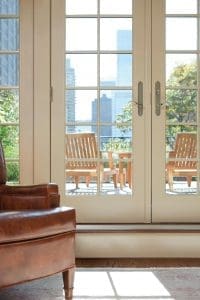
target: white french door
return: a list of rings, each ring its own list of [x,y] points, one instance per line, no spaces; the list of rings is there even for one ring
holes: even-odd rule
[[[51,79],[52,93],[51,116],[51,179],[59,184],[62,196],[62,203],[77,208],[77,218],[79,223],[140,223],[163,222],[199,222],[199,140],[198,135],[199,125],[199,107],[198,103],[199,87],[199,1],[146,0],[92,0],[67,0],[51,0]],[[183,153],[174,157],[176,140],[179,133],[193,134],[196,145],[193,156]],[[71,145],[69,150],[69,138],[90,132],[95,135],[97,146],[97,154],[83,158],[84,153],[90,153],[85,143],[79,150],[80,142]],[[90,172],[85,170],[85,164],[90,165],[91,161],[97,168]],[[185,148],[191,148],[188,139]],[[185,34],[181,35],[183,29]]]
[[[169,0],[163,1],[153,0],[152,3],[152,114],[152,222],[199,222],[200,213],[199,208],[200,203],[199,186],[199,116],[199,56],[200,52],[199,35],[199,15],[200,1],[177,1]]]

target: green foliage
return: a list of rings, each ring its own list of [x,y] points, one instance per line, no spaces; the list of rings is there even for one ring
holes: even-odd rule
[[[107,141],[109,142],[104,143],[102,149],[103,147],[103,151],[111,151],[116,152],[127,151],[131,151],[131,143],[130,139],[118,138],[116,138],[112,139],[112,138]]]
[[[10,182],[16,183],[19,182],[19,164],[17,163],[7,163],[7,180]]]
[[[167,83],[170,88],[166,90],[166,120],[170,122],[171,125],[167,126],[166,131],[166,141],[168,146],[172,146],[176,136],[177,132],[188,132],[195,131],[195,127],[190,125],[190,123],[195,123],[197,118],[196,114],[197,98],[197,92],[195,88],[197,84],[197,71],[196,64],[190,63],[192,64],[182,64],[175,67]],[[118,114],[116,118],[116,126],[120,129],[123,134],[132,131],[132,103],[130,100],[124,107],[121,114]],[[124,141],[117,142],[115,147],[119,148],[123,146]]]
[[[130,100],[124,107],[122,113],[117,115],[116,120],[116,124],[117,128],[119,128],[123,134],[124,134],[131,131],[132,129],[132,103]]]
[[[181,64],[175,68],[166,84],[171,88],[166,91],[166,116],[168,121],[172,124],[174,123],[174,125],[167,126],[166,131],[166,135],[167,143],[171,148],[178,132],[191,132],[195,131],[195,127],[189,125],[192,123],[196,123],[197,118],[196,114],[197,98],[197,92],[195,88],[197,83],[197,71],[196,64]]]
[[[18,159],[19,155],[19,124],[18,126],[19,120],[19,104],[18,95],[16,91],[12,90],[0,90],[0,140],[2,140],[3,145],[6,159]],[[14,164],[7,164],[8,168],[7,172],[8,174],[8,179],[12,181],[18,181],[19,175],[19,167]]]

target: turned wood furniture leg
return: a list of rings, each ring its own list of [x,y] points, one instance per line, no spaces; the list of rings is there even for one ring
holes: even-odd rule
[[[73,291],[74,277],[75,269],[74,267],[70,269],[63,272],[63,279],[65,295],[65,299],[72,299],[73,295]]]

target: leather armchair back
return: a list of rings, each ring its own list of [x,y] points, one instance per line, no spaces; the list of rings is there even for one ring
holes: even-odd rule
[[[6,167],[4,155],[3,149],[1,141],[0,142],[0,184],[6,184],[7,176],[6,171]]]

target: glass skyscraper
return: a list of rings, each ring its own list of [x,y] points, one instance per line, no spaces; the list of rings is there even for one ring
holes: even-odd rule
[[[19,86],[19,54],[15,52],[19,50],[19,20],[18,16],[19,10],[19,1],[13,0],[0,0],[0,15],[4,16],[0,20],[0,49],[2,52],[0,56],[0,86]]]

